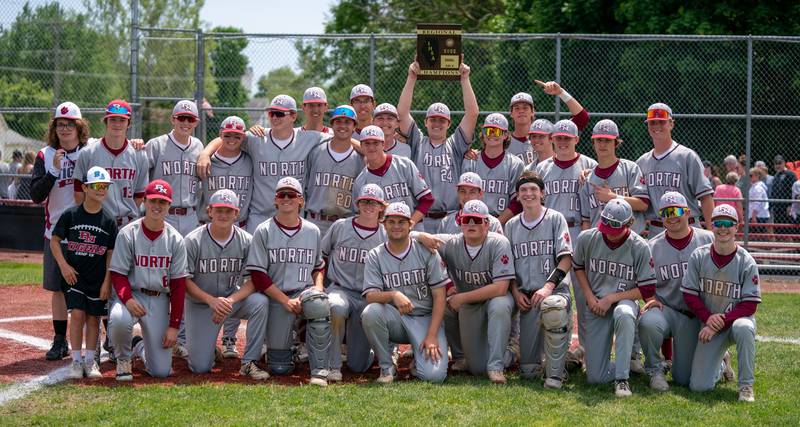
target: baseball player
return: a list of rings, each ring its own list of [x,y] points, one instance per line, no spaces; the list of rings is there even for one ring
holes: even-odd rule
[[[295,99],[287,95],[277,95],[267,109],[271,127],[263,138],[250,133],[241,148],[253,158],[253,190],[247,226],[247,231],[253,233],[259,224],[275,215],[275,206],[272,201],[274,197],[276,183],[283,177],[290,176],[302,182],[306,173],[306,159],[310,151],[330,136],[316,131],[295,129],[293,124],[297,116]],[[198,161],[198,172],[204,179],[208,174],[210,156],[221,146],[221,138],[216,138],[205,147]]]
[[[710,216],[714,235],[713,243],[699,247],[691,254],[681,287],[687,306],[703,324],[698,336],[699,340],[693,358],[689,386],[692,391],[707,391],[713,389],[719,376],[721,362],[728,346],[732,343],[736,344],[738,366],[739,401],[754,402],[755,337],[756,333],[755,312],[761,301],[758,269],[755,261],[747,251],[736,244],[735,237],[739,219],[735,209],[728,205],[718,205]]]
[[[364,265],[368,251],[386,242],[386,232],[380,221],[386,206],[382,189],[377,184],[366,184],[361,188],[356,203],[359,212],[356,217],[340,219],[333,224],[322,239],[321,250],[327,261],[327,276],[331,283],[327,290],[331,307],[331,334],[333,351],[330,352],[330,370],[328,381],[341,381],[341,353],[335,350],[341,348],[345,334],[347,338],[347,365],[353,372],[364,372],[371,366],[373,359],[368,342],[361,324],[361,314],[367,303],[362,296],[364,277]]]
[[[351,89],[350,96],[350,104],[355,110],[357,114],[357,123],[351,138],[361,140],[361,131],[366,127],[372,124],[374,108],[375,108],[375,98],[372,88],[364,84],[357,84]]]
[[[508,139],[508,121],[502,114],[492,113],[486,117],[481,135],[481,140],[484,145],[478,159],[464,159],[462,167],[463,172],[475,172],[482,178],[484,194],[482,199],[489,208],[490,213],[504,223],[513,216],[510,204],[516,197],[515,185],[525,166],[522,160],[504,149],[504,145]]]
[[[384,220],[388,241],[370,251],[365,262],[363,294],[368,304],[361,314],[363,329],[378,360],[381,371],[376,381],[382,384],[392,383],[396,375],[396,367],[392,360],[391,343],[410,344],[414,350],[412,374],[421,380],[440,383],[446,379],[448,362],[446,337],[442,322],[446,305],[445,288],[450,282],[441,258],[437,252],[431,252],[418,241],[409,237],[413,225],[411,210],[407,204],[395,202],[387,207]]]
[[[480,176],[474,172],[463,172],[460,177],[457,186],[459,205],[460,209],[450,213],[442,220],[436,232],[446,234],[457,234],[461,232],[460,223],[460,218],[462,214],[463,207],[469,200],[482,200],[484,195],[484,183]],[[496,233],[503,234],[502,224],[493,216],[488,216],[489,231]]]
[[[333,135],[333,130],[324,125],[324,116],[328,108],[327,97],[323,89],[318,87],[310,87],[304,91],[303,97],[302,110],[304,114],[305,120],[304,124],[299,128],[302,130],[310,130],[324,133],[329,135]]]
[[[208,214],[212,222],[194,229],[184,240],[186,248],[188,277],[186,283],[185,321],[187,338],[189,368],[196,373],[205,373],[210,371],[214,363],[217,336],[224,320],[229,317],[247,320],[246,349],[241,361],[240,374],[259,380],[269,379],[269,374],[256,365],[265,339],[269,300],[264,294],[257,292],[244,269],[244,264],[247,259],[252,236],[234,224],[238,216],[240,202],[235,192],[226,188],[215,192],[209,200]]]
[[[528,137],[535,155],[536,162],[529,163],[534,167],[539,163],[553,157],[554,155],[553,143],[551,135],[553,132],[553,123],[546,119],[538,119],[530,125]]]
[[[311,369],[311,384],[327,387],[330,343],[330,308],[328,298],[323,289],[323,271],[324,263],[320,249],[321,237],[318,228],[312,223],[301,218],[300,213],[304,204],[302,184],[294,177],[284,177],[277,182],[274,202],[277,207],[277,213],[259,225],[253,237],[245,269],[250,272],[255,288],[269,297],[267,328],[268,366],[272,374],[285,375],[293,373],[294,365],[291,347],[293,326],[298,315],[309,322],[306,329],[306,342],[309,348],[309,361]]]
[[[636,162],[643,173],[650,200],[660,200],[660,196],[667,191],[675,191],[688,196],[687,200],[691,214],[690,224],[700,227],[700,214],[705,218],[710,218],[714,205],[712,197],[714,190],[704,176],[702,162],[695,151],[676,142],[672,138],[674,123],[671,107],[663,103],[654,103],[648,109],[646,123],[654,148],[640,157]],[[647,214],[649,221],[649,236],[654,236],[663,231],[663,224],[652,205]]]
[[[154,377],[167,377],[171,371],[173,347],[176,342],[179,328],[183,315],[187,268],[186,251],[183,239],[179,232],[165,221],[172,198],[172,190],[169,184],[161,179],[148,183],[145,192],[145,216],[121,228],[118,234],[109,268],[115,292],[109,311],[109,330],[117,357],[117,381],[132,381],[131,361],[132,353],[143,359],[148,373]],[[139,323],[143,336],[132,338],[134,323]]]
[[[600,221],[596,227],[582,232],[577,239],[574,253],[573,266],[588,307],[584,319],[586,326],[585,350],[587,381],[591,383],[606,383],[615,380],[615,395],[620,398],[632,395],[628,381],[631,356],[639,307],[635,301],[652,295],[655,279],[649,247],[645,239],[629,229],[633,219],[632,207],[623,199],[613,199],[604,206]],[[613,340],[616,360],[609,360]]]
[[[571,340],[571,302],[568,273],[572,263],[572,245],[566,221],[562,214],[552,209],[545,208],[541,203],[545,184],[534,172],[524,172],[516,184],[518,198],[524,211],[507,222],[505,228],[513,252],[516,278],[511,287],[513,296],[520,313],[520,375],[527,379],[544,378],[544,387],[557,389],[561,388],[565,373],[566,356]],[[544,370],[542,364],[544,358]]]
[[[149,163],[149,180],[161,179],[169,183],[174,192],[174,201],[170,207],[166,220],[184,236],[198,226],[198,216],[196,211],[198,200],[200,181],[196,171],[196,163],[199,155],[203,148],[203,143],[191,135],[199,123],[199,116],[196,104],[188,100],[181,100],[176,103],[173,109],[171,119],[173,129],[168,133],[149,140],[145,146],[145,150]]]
[[[580,190],[580,204],[583,230],[590,228],[599,221],[604,204],[613,198],[621,198],[630,204],[634,212],[634,222],[631,229],[639,235],[644,229],[645,221],[642,213],[649,208],[650,200],[643,176],[637,164],[629,160],[617,158],[616,150],[622,142],[617,125],[611,120],[605,119],[597,122],[594,127],[591,137],[598,163]]]
[[[411,159],[400,156],[396,157],[384,152],[385,140],[382,130],[376,126],[368,126],[361,131],[361,146],[366,162],[366,166],[360,174],[355,178],[353,198],[357,198],[357,191],[365,185],[370,183],[379,185],[382,189],[387,203],[402,202],[414,210],[411,218],[412,226],[421,229],[421,222],[435,201],[430,188]]]
[[[51,293],[52,322],[54,331],[54,341],[45,356],[46,360],[59,360],[68,355],[69,349],[66,338],[67,326],[67,310],[65,297],[61,287],[61,275],[56,261],[50,248],[50,241],[53,229],[63,212],[75,205],[73,174],[80,150],[85,146],[89,138],[89,128],[87,123],[82,117],[80,109],[73,102],[66,102],[57,106],[53,117],[48,125],[47,146],[40,150],[34,163],[30,194],[35,204],[44,203],[45,220],[44,235],[45,240],[43,262],[43,288]]]
[[[94,166],[100,166],[107,170],[113,182],[102,206],[114,217],[119,227],[125,225],[139,216],[139,210],[148,181],[146,172],[149,168],[147,156],[144,151],[137,151],[126,138],[126,132],[130,125],[131,111],[130,105],[125,100],[113,100],[108,104],[103,120],[106,128],[104,137],[99,140],[91,140],[80,152],[73,174],[73,180],[76,203],[83,203],[82,184],[86,179],[88,170]]]
[[[472,200],[465,203],[461,211],[460,220],[461,234],[440,234],[436,236],[446,242],[438,250],[455,285],[455,291],[447,296],[447,309],[445,313],[445,329],[448,341],[456,349],[462,351],[468,368],[473,375],[486,374],[493,383],[505,384],[503,356],[508,344],[514,302],[508,290],[510,280],[514,279],[514,267],[510,244],[503,234],[489,232],[489,209],[481,200]]]
[[[398,110],[400,119],[399,126],[402,133],[408,136],[407,142],[412,150],[412,158],[418,167],[422,175],[429,184],[435,201],[426,215],[424,222],[425,231],[434,232],[439,222],[447,213],[458,209],[455,183],[461,172],[462,161],[472,141],[479,111],[478,103],[470,82],[470,67],[463,63],[460,64],[460,78],[465,114],[455,132],[449,138],[447,134],[451,123],[450,109],[444,103],[435,103],[429,106],[426,114],[425,125],[428,136],[424,137],[410,113],[414,89],[420,65],[415,61],[409,66],[408,76],[398,103]]]
[[[106,315],[106,305],[110,291],[110,278],[107,267],[112,255],[117,232],[116,222],[102,208],[102,201],[111,182],[108,172],[101,168],[95,167],[89,170],[89,177],[84,185],[84,192],[86,196],[82,205],[69,208],[60,217],[52,232],[50,243],[52,253],[58,264],[63,279],[62,283],[66,300],[67,308],[70,312],[70,337],[72,348],[72,363],[68,374],[69,378],[78,379],[85,377],[100,378],[101,374],[95,356],[99,335],[99,318]],[[84,326],[86,330],[86,351],[85,356],[81,351]]]
[[[306,161],[305,194],[305,218],[316,225],[323,236],[336,220],[350,216],[355,207],[353,201],[353,181],[364,168],[364,160],[355,150],[351,143],[351,136],[356,124],[356,111],[348,105],[338,106],[333,112],[331,120],[334,136],[330,141],[318,145],[311,150]]]
[[[373,113],[373,120],[372,124],[381,128],[385,136],[385,143],[384,152],[391,154],[411,158],[411,147],[407,144],[401,141],[396,137],[399,126],[399,118],[397,109],[394,105],[387,103],[382,103],[376,107]]]
[[[681,284],[690,256],[696,248],[713,242],[713,233],[689,225],[690,212],[685,198],[682,194],[669,190],[661,196],[659,207],[660,216],[665,226],[665,232],[650,238],[648,242],[651,250],[656,278],[655,296],[645,299],[646,303],[639,321],[639,333],[645,357],[645,369],[650,378],[650,387],[659,391],[666,391],[669,387],[663,372],[660,351],[665,340],[673,336],[674,350],[671,372],[673,380],[679,385],[688,386],[690,377],[692,360],[697,342],[697,337],[702,324],[689,309],[684,301]]]

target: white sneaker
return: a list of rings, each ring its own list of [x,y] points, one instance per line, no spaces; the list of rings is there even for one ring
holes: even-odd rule
[[[487,371],[487,375],[491,382],[497,384],[506,384],[507,380],[503,372],[504,371],[497,371],[489,370],[491,371]]]
[[[174,356],[179,357],[183,359],[188,359],[188,354],[189,356],[188,350],[185,346],[184,344],[176,343],[173,348],[173,354]]]
[[[99,365],[97,364],[96,360],[92,360],[89,364],[85,365],[84,372],[87,378],[101,378],[102,375],[99,369]]]
[[[739,390],[739,396],[738,400],[744,402],[754,402],[754,391],[752,386],[742,386]]]
[[[641,360],[637,359],[631,359],[629,367],[630,372],[633,373],[640,375],[644,375],[646,372],[642,363]]]
[[[631,389],[627,380],[616,380],[615,383],[615,395],[618,397],[628,397],[632,395]]]
[[[549,389],[561,389],[563,384],[562,380],[558,378],[547,378],[544,382],[544,388]]]
[[[295,351],[295,357],[297,362],[300,363],[304,363],[308,361],[309,355],[307,347],[305,343],[300,343],[297,347]]]
[[[329,384],[325,378],[317,377],[311,377],[309,384],[314,385],[316,385],[321,387],[325,387]]]
[[[342,374],[340,369],[331,369],[328,374],[327,378],[329,382],[339,382],[343,380]]]
[[[116,379],[119,381],[132,381],[133,377],[131,367],[131,360],[125,360],[117,359],[116,366],[117,370],[116,375]]]
[[[222,353],[224,358],[238,358],[240,355],[236,346],[236,341],[228,338],[223,338],[222,341],[223,349]]]
[[[466,371],[468,370],[468,366],[467,362],[465,358],[458,358],[452,365],[450,369],[455,372],[461,372]]]
[[[659,371],[657,373],[651,376],[649,385],[651,389],[659,391],[669,391],[669,385],[664,374]]]
[[[722,378],[723,382],[727,382],[735,380],[735,376],[731,364],[731,357],[730,352],[726,351],[723,357]]]
[[[251,361],[242,365],[240,369],[240,375],[247,376],[253,379],[258,380],[266,380],[270,378],[269,373],[265,371],[258,367],[254,361]]]
[[[395,372],[393,371],[384,371],[382,370],[380,375],[376,380],[377,383],[382,384],[390,384],[394,381],[395,377]]]
[[[82,379],[84,375],[84,365],[82,361],[77,360],[73,360],[70,366],[67,376],[70,379]]]

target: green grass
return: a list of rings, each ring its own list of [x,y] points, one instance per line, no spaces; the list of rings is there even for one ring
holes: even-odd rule
[[[43,271],[41,264],[31,263],[21,263],[6,261],[0,261],[0,286],[11,285],[41,284]]]
[[[757,335],[800,339],[800,294],[776,294],[763,294],[761,303],[756,314],[757,331]]]

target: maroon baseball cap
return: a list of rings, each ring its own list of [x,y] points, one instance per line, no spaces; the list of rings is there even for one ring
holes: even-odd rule
[[[158,179],[150,182],[147,186],[145,190],[145,199],[162,199],[167,201],[171,203],[173,191],[169,183],[163,180]]]

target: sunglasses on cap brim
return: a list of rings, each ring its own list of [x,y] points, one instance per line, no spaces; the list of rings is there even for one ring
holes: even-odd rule
[[[601,222],[609,227],[617,229],[626,226],[630,223],[630,220],[625,221],[621,221],[601,215]]]

